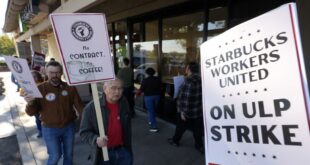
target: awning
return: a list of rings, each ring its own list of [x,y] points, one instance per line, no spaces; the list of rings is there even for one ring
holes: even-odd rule
[[[3,30],[5,33],[11,32],[17,29],[18,27],[18,16],[20,12],[24,9],[24,7],[28,4],[29,0],[8,0],[8,4],[6,14]]]

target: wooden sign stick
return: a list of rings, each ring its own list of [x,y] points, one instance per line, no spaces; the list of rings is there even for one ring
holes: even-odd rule
[[[103,121],[102,116],[99,100],[98,91],[96,83],[91,83],[91,86],[93,98],[96,112],[97,122],[99,130],[100,137],[104,137],[106,136],[105,133]],[[108,161],[109,160],[107,147],[102,147],[102,150],[104,161]]]

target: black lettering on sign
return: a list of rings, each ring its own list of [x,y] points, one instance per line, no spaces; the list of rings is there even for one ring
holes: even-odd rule
[[[270,145],[268,144],[281,145],[302,146],[302,142],[295,140],[293,142],[293,138],[297,136],[296,135],[293,131],[295,129],[299,129],[298,125],[254,125],[250,126],[246,125],[225,125],[221,126],[217,125],[211,127],[211,139],[215,141],[226,140],[227,142],[250,143],[254,143],[258,144],[260,143]],[[276,134],[275,132],[282,132]],[[222,137],[226,137],[226,139],[224,138]]]

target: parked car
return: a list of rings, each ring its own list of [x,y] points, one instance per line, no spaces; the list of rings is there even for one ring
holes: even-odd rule
[[[147,75],[145,71],[146,71],[146,69],[151,67],[152,68],[156,71],[155,75],[158,75],[157,70],[157,64],[155,63],[145,63],[140,65],[134,69],[134,78],[135,82],[141,83],[142,81]]]
[[[1,54],[0,56],[0,62],[5,62],[5,60],[3,56]]]

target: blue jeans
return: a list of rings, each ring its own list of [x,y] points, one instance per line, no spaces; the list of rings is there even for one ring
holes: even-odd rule
[[[109,161],[103,163],[102,165],[132,165],[133,163],[133,158],[131,152],[130,152],[124,147],[121,148],[113,150],[108,150]]]
[[[153,96],[144,96],[144,100],[145,104],[148,114],[148,118],[150,125],[151,128],[157,128],[157,126],[155,114],[155,110],[158,104],[160,99],[160,95],[155,95]]]
[[[43,138],[44,138],[47,147],[47,151],[49,156],[48,158],[47,165],[57,165],[58,162],[62,154],[64,155],[63,161],[63,165],[72,165],[73,163],[73,147],[74,143],[75,127],[75,123],[71,121],[66,127],[62,128],[51,128],[43,126],[42,127]],[[63,149],[63,154],[62,152]]]

